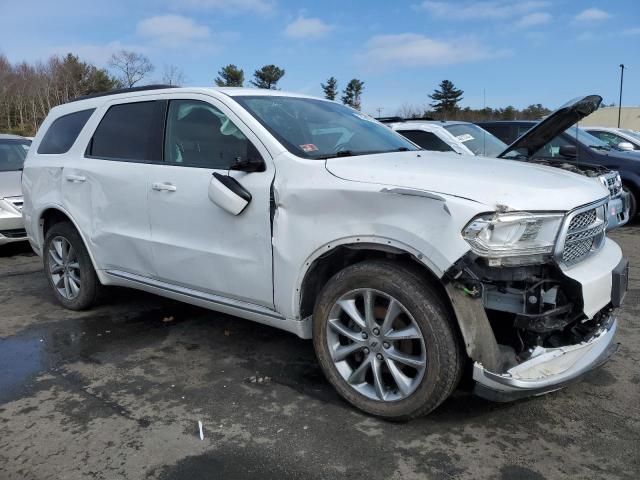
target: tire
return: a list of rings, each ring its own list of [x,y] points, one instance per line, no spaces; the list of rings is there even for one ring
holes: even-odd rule
[[[629,203],[630,207],[629,212],[629,220],[632,221],[636,217],[637,213],[637,201],[636,196],[633,190],[626,186],[623,186],[623,190],[629,194]]]
[[[46,234],[43,251],[43,261],[45,274],[58,302],[66,308],[73,310],[84,310],[96,305],[104,288],[98,279],[91,260],[81,237],[73,225],[67,222],[62,222],[52,226]],[[67,280],[63,279],[67,275]]]
[[[383,260],[370,260],[350,266],[339,272],[328,281],[317,299],[313,316],[313,343],[318,361],[328,380],[345,400],[364,412],[390,420],[402,421],[429,413],[442,403],[455,389],[461,378],[464,360],[461,344],[450,313],[437,292],[413,265]],[[420,333],[421,338],[397,341],[391,339],[404,332]],[[391,310],[400,312],[389,331],[383,318],[394,316]],[[410,358],[417,366],[423,358],[425,367],[413,367],[396,360]],[[355,306],[360,316],[359,322],[353,321],[351,306]],[[374,360],[372,354],[378,359],[378,376],[374,374]],[[343,353],[352,349],[354,352],[341,361]],[[369,310],[373,315],[367,315],[366,302],[373,306]],[[398,367],[402,368],[403,375],[397,376]],[[400,304],[392,308],[392,300]],[[365,374],[360,373],[363,368],[370,371]],[[366,328],[358,327],[363,320]],[[398,352],[409,356],[398,357]],[[346,336],[335,332],[346,332]],[[361,342],[356,334],[364,338]],[[383,380],[376,383],[376,378]]]

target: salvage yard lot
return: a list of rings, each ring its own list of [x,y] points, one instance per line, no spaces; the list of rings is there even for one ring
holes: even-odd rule
[[[340,399],[317,367],[311,343],[272,328],[130,290],[114,290],[103,306],[88,312],[69,312],[56,304],[42,272],[40,259],[23,246],[5,248],[0,257],[0,479],[96,478],[100,479],[333,478],[496,478],[500,479],[611,478],[640,478],[640,327],[640,273],[633,267],[640,264],[640,226],[636,224],[612,233],[631,260],[630,292],[620,313],[619,352],[607,365],[561,392],[509,404],[492,404],[460,391],[429,416],[403,424],[385,422],[360,413]],[[204,424],[204,441],[197,434],[198,419]]]

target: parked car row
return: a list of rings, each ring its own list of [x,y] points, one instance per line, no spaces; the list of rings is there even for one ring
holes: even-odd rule
[[[450,148],[461,155],[427,150],[369,117],[335,102],[275,90],[143,87],[83,98],[52,109],[29,148],[22,178],[25,229],[34,251],[42,256],[45,275],[58,302],[73,310],[92,308],[106,284],[136,288],[280,328],[313,341],[320,367],[341,396],[365,412],[395,420],[429,413],[452,393],[464,375],[470,377],[477,395],[500,402],[557,390],[606,361],[615,349],[616,310],[622,303],[627,289],[628,263],[617,244],[606,236],[610,190],[581,171],[582,175],[531,161],[535,152],[532,138],[509,147],[505,153],[523,161],[474,156],[495,146],[484,137],[481,152],[475,126],[452,123],[443,126],[457,142]],[[579,108],[594,108],[598,102],[589,98]]]

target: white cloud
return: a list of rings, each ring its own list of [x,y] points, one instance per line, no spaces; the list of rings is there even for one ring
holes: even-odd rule
[[[526,28],[533,26],[537,26],[548,23],[550,22],[552,18],[551,14],[544,12],[534,12],[536,13],[527,14],[515,23],[516,27]]]
[[[422,66],[445,65],[472,62],[502,56],[510,54],[507,50],[492,50],[480,44],[474,39],[470,38],[447,41],[438,40],[426,37],[420,34],[408,33],[403,34],[381,35],[372,37],[366,44],[366,50],[362,56],[364,60],[373,65],[382,66]]]
[[[274,4],[272,0],[176,0],[172,0],[176,7],[187,7],[205,9],[223,10],[229,13],[253,12],[262,13],[270,13],[274,8]]]
[[[575,16],[574,20],[578,22],[595,22],[605,20],[611,17],[609,13],[597,8],[591,8],[584,10]]]
[[[492,1],[468,2],[464,3],[426,0],[419,5],[419,8],[428,12],[435,17],[445,18],[450,21],[453,20],[471,20],[504,19],[511,18],[529,13],[548,6],[549,1],[505,1],[507,0]]]
[[[140,36],[150,40],[156,44],[161,46],[174,47],[186,44],[193,41],[202,40],[209,38],[210,32],[207,26],[197,24],[190,18],[178,15],[162,15],[148,18],[140,21],[137,26],[137,32]]]
[[[293,38],[317,38],[322,36],[332,30],[333,26],[326,23],[320,19],[316,18],[312,18],[298,17],[297,19],[287,25],[284,32],[286,36]]]

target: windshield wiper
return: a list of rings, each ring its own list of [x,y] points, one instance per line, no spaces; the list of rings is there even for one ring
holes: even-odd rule
[[[599,150],[610,151],[611,149],[611,147],[604,146],[598,145],[589,145],[589,147],[595,149]]]

